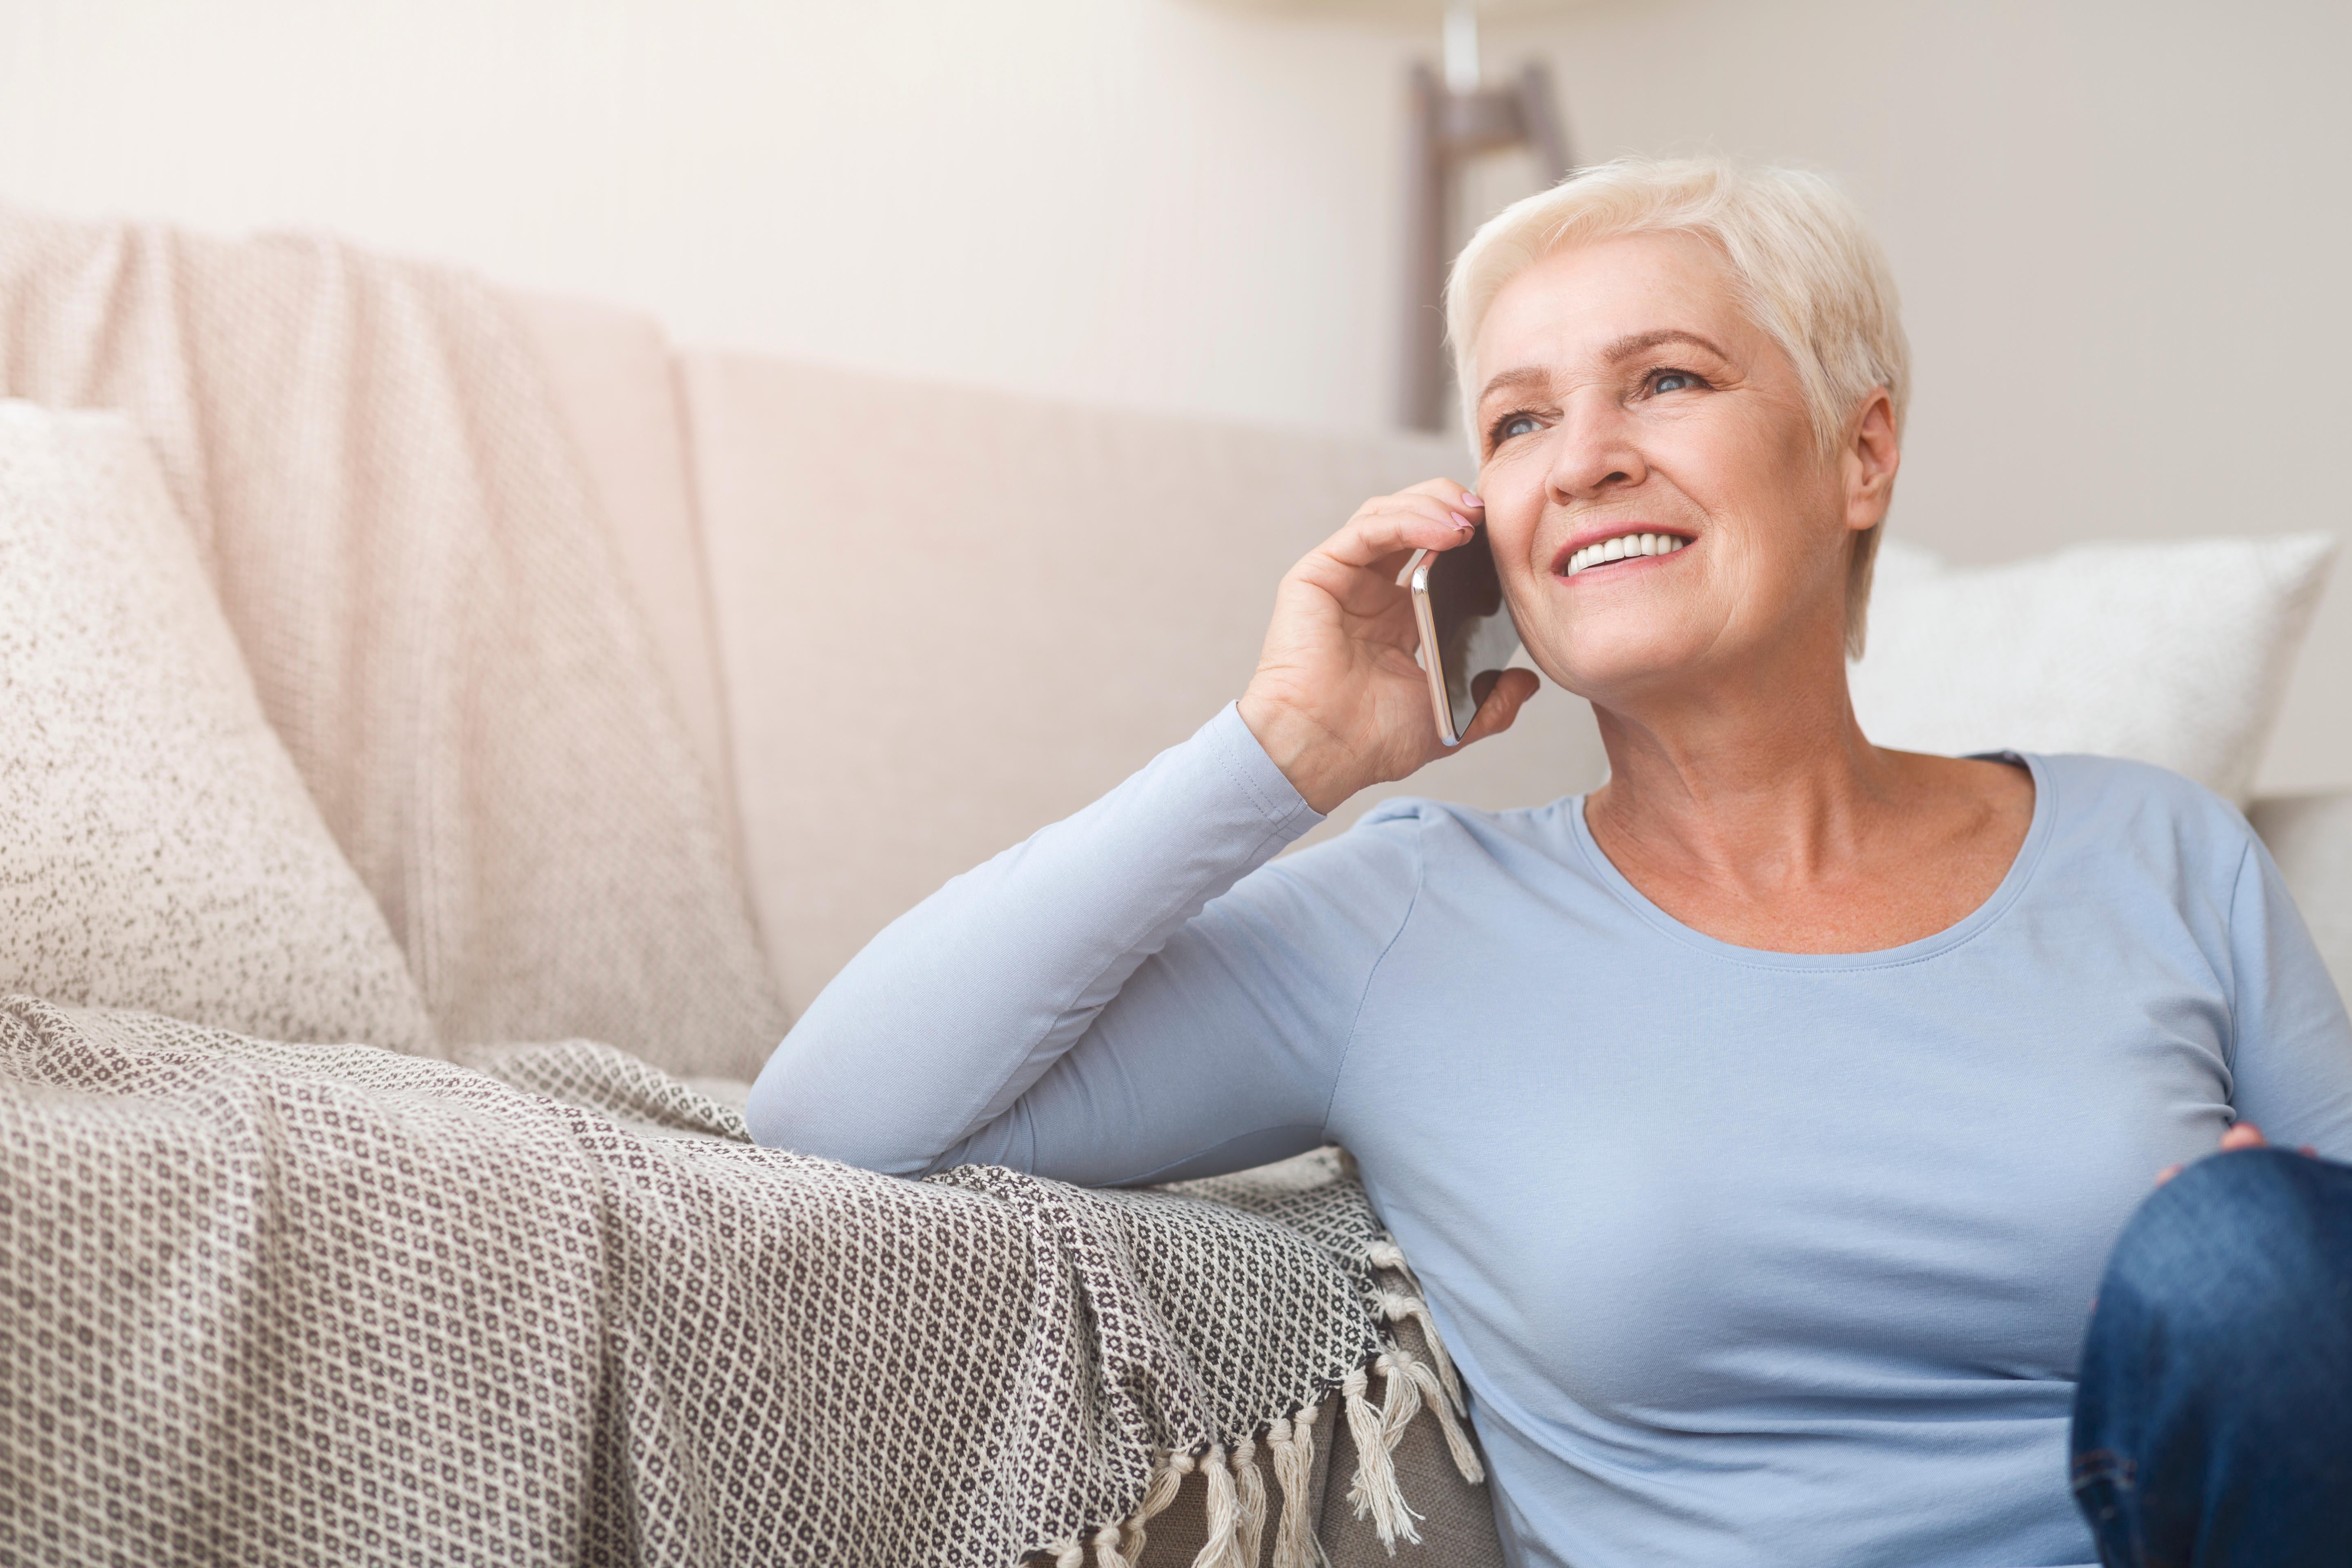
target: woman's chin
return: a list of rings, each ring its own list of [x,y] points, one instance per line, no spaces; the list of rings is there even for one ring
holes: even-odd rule
[[[1619,627],[1604,626],[1578,626],[1553,641],[1553,658],[1530,650],[1537,663],[1561,687],[1604,707],[1704,679],[1709,649],[1704,640],[1663,635],[1654,627]]]

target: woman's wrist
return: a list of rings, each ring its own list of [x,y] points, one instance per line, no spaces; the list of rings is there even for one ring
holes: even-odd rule
[[[1254,690],[1245,692],[1236,705],[1241,718],[1259,745],[1313,811],[1326,816],[1363,786],[1353,775],[1361,761],[1318,721],[1289,704]]]

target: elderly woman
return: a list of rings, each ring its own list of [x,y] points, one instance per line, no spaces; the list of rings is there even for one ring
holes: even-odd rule
[[[2094,1542],[2069,1497],[2067,1433],[2100,1266],[2158,1170],[2210,1152],[2242,1119],[2336,1157],[2352,1155],[2352,1026],[2267,856],[2229,805],[2159,769],[2086,756],[1932,757],[1876,748],[1857,728],[1846,689],[1896,470],[1910,375],[1892,284],[1858,214],[1812,175],[1632,161],[1592,170],[1495,218],[1461,256],[1450,289],[1451,328],[1479,466],[1475,494],[1444,479],[1370,501],[1281,581],[1260,667],[1238,701],[1100,801],[946,887],[877,938],[813,1005],[754,1089],[761,1139],[910,1175],[975,1160],[1106,1185],[1206,1175],[1339,1142],[1416,1267],[1472,1394],[1507,1542],[1524,1563],[2010,1565],[2086,1563]],[[1278,852],[1360,789],[1410,774],[1440,754],[1399,564],[1465,541],[1482,519],[1530,658],[1596,710],[1612,772],[1591,793],[1498,814],[1423,800],[1386,801],[1338,840],[1277,861]],[[1525,669],[1503,677],[1469,738],[1504,731],[1539,683]],[[2129,1491],[2137,1459],[2094,1474]],[[1985,504],[2006,504],[1989,454]]]

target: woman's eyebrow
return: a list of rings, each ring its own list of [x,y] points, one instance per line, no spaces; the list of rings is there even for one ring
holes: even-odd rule
[[[1640,354],[1668,342],[1685,342],[1700,348],[1727,362],[1731,358],[1716,343],[1700,334],[1681,329],[1661,329],[1627,335],[1611,343],[1601,352],[1605,363],[1614,363]]]
[[[1523,366],[1497,374],[1486,384],[1479,395],[1481,404],[1499,391],[1517,391],[1543,386],[1549,383],[1551,373],[1539,366]]]
[[[1603,363],[1614,364],[1670,342],[1682,342],[1696,346],[1727,363],[1731,358],[1717,343],[1699,333],[1681,329],[1657,329],[1624,336],[1605,346],[1600,353]],[[1497,374],[1486,384],[1479,395],[1480,405],[1499,392],[1522,392],[1545,386],[1551,380],[1551,372],[1541,366],[1522,366]]]

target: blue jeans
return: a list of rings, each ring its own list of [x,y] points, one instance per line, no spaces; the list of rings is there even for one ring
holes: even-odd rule
[[[2122,1234],[2105,1276],[2084,1346],[2073,1431],[2073,1485],[2108,1568],[2344,1568],[2352,1563],[2352,1166],[2267,1148],[2221,1154],[2190,1165],[2146,1201]]]

